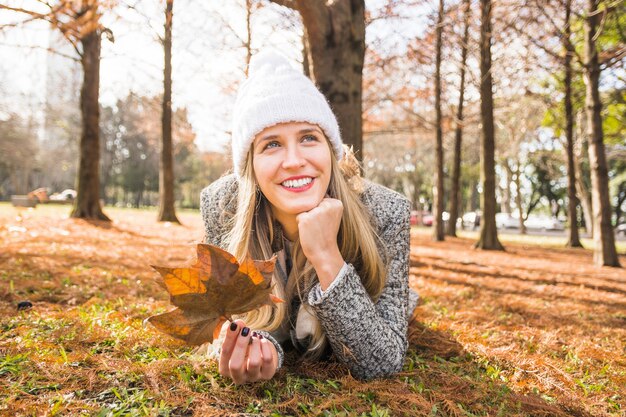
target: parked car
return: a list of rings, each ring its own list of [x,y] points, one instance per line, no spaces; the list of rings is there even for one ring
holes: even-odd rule
[[[622,223],[616,227],[616,234],[619,236],[625,236],[626,238],[626,223]]]
[[[496,227],[499,229],[515,229],[519,228],[520,223],[518,218],[511,215],[507,213],[497,213],[495,217],[496,223]]]
[[[468,212],[463,215],[461,219],[462,219],[461,224],[463,229],[469,229],[473,230],[479,227],[480,225],[480,212]]]
[[[551,217],[538,215],[529,215],[524,223],[527,229],[532,229],[546,231],[550,230],[554,230],[561,231],[565,229],[564,222],[555,217]]]
[[[72,189],[66,189],[61,192],[50,195],[49,200],[55,202],[73,202],[77,195],[76,191]]]
[[[430,213],[429,213],[422,215],[422,225],[431,227],[433,224],[434,219],[434,215]],[[448,212],[444,211],[442,213],[442,220],[445,226],[450,217],[450,215]]]

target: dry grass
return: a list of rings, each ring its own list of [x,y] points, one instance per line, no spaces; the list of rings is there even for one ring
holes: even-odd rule
[[[220,377],[213,362],[191,359],[190,349],[142,325],[146,317],[169,308],[166,295],[154,282],[150,264],[180,263],[194,254],[194,244],[202,238],[202,228],[198,213],[178,213],[185,226],[156,223],[156,212],[107,209],[113,224],[66,219],[67,207],[40,206],[34,210],[18,212],[7,204],[0,204],[0,415],[196,415],[475,416],[620,416],[626,407],[626,275],[623,269],[593,268],[590,251],[560,249],[510,243],[504,253],[471,250],[471,240],[459,238],[436,244],[422,231],[413,231],[411,283],[421,294],[422,302],[410,327],[411,344],[403,372],[393,378],[362,382],[354,379],[337,363],[300,363],[293,356],[272,381],[237,387]],[[34,308],[18,312],[15,305],[22,300],[32,301]]]

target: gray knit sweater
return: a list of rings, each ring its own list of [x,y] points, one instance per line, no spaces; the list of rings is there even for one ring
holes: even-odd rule
[[[360,198],[372,215],[376,231],[386,246],[388,274],[383,291],[376,304],[370,299],[355,269],[349,264],[328,289],[322,293],[314,288],[309,293],[308,302],[315,312],[328,339],[333,352],[338,359],[347,365],[355,377],[367,379],[394,374],[402,369],[408,344],[407,337],[408,320],[417,302],[417,294],[408,288],[410,223],[410,203],[406,198],[395,192],[377,184],[366,182],[366,187]],[[229,226],[228,222],[236,210],[238,183],[236,177],[232,174],[220,178],[201,192],[201,210],[206,232],[206,242],[226,249],[228,245],[226,237]],[[282,347],[273,333],[261,332],[275,345],[279,355],[279,368],[282,364],[284,356]]]

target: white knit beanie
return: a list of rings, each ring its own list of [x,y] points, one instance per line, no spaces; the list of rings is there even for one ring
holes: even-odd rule
[[[281,123],[290,122],[306,122],[317,125],[321,128],[332,145],[338,161],[343,157],[343,147],[337,120],[324,96],[303,73],[294,69],[285,57],[278,52],[267,50],[253,56],[250,63],[248,79],[240,86],[233,113],[232,140],[232,155],[235,174],[240,177],[245,163],[246,157],[255,136],[265,128]]]

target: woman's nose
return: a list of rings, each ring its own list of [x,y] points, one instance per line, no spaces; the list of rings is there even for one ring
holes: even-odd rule
[[[301,149],[297,146],[289,146],[285,154],[285,158],[282,165],[286,169],[303,166],[306,162],[303,154]]]

